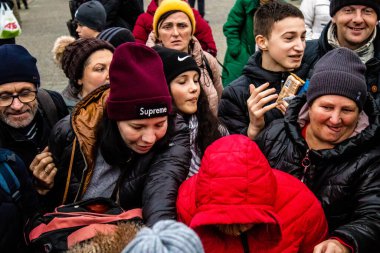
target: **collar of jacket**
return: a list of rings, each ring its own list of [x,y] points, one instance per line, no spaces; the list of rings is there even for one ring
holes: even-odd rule
[[[262,51],[256,51],[249,59],[247,63],[244,68],[242,73],[250,78],[255,85],[258,86],[266,82],[268,82],[273,85],[277,86],[278,92],[281,88],[281,83],[286,80],[289,75],[289,71],[278,72],[267,70],[262,67]],[[309,71],[309,65],[302,62],[301,67],[291,72],[294,73],[302,79],[305,80]]]
[[[93,171],[95,163],[94,157],[97,151],[97,147],[96,142],[98,125],[103,118],[106,101],[109,95],[109,85],[103,85],[93,91],[80,101],[73,110],[71,120],[73,129],[86,165],[86,175],[83,182],[82,193],[85,191],[90,181]]]
[[[321,50],[322,55],[323,55],[334,48],[328,43],[328,33],[329,29],[332,24],[332,21],[330,21],[325,27],[322,32],[320,37],[318,40],[319,47],[322,51]],[[374,44],[375,58],[380,61],[380,24],[376,26],[377,32],[376,36],[374,40]]]
[[[353,136],[338,144],[333,149],[314,151],[312,152],[325,159],[337,159],[338,156],[341,159],[345,157],[351,157],[362,152],[362,147],[366,147],[368,148],[377,145],[377,140],[380,135],[380,115],[379,110],[373,98],[369,95],[366,103],[363,108],[369,119],[370,125],[357,135]],[[292,140],[303,149],[308,149],[306,142],[301,133],[301,128],[298,122],[299,114],[303,106],[306,102],[306,95],[295,97],[290,103],[284,118],[284,125]]]

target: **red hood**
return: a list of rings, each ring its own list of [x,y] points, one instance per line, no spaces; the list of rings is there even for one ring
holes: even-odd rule
[[[210,145],[206,151],[201,163],[201,167],[198,174],[195,188],[196,200],[196,213],[191,222],[191,227],[195,228],[203,225],[241,223],[254,223],[279,224],[278,217],[274,210],[274,203],[276,198],[277,188],[276,179],[270,166],[265,157],[254,142],[247,137],[242,135],[231,135],[222,138]]]

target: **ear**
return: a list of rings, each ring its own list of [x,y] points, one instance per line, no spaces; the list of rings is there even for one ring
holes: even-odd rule
[[[331,21],[334,25],[336,22],[336,17],[335,16],[337,15],[334,15],[331,19]]]
[[[261,51],[266,51],[268,50],[267,47],[268,42],[266,38],[262,35],[257,35],[255,38],[255,40],[256,44]]]
[[[77,80],[77,84],[79,85],[83,85],[82,79],[78,79],[80,80]]]

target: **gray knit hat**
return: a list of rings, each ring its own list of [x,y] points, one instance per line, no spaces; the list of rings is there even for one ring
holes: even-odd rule
[[[100,32],[105,28],[106,24],[106,19],[107,15],[104,6],[99,1],[91,0],[93,1],[86,2],[80,5],[75,14],[75,20],[81,24],[95,30]]]
[[[349,5],[361,5],[368,6],[372,8],[376,11],[378,20],[380,20],[380,1],[378,0],[331,0],[330,3],[330,16],[333,17],[337,11],[338,11],[342,8]]]
[[[134,238],[122,252],[123,253],[175,253],[179,252],[184,253],[202,253],[204,252],[201,241],[194,231],[182,223],[171,220],[164,220],[156,223],[151,229],[146,227],[139,231],[135,238]]]
[[[366,66],[361,61],[359,57],[352,50],[342,47],[331,50],[320,59],[315,66],[315,69],[310,81],[309,87],[306,94],[308,104],[310,105],[317,98],[324,95],[338,95],[346,97],[355,101],[361,111],[366,100],[367,94],[367,88],[365,76]]]

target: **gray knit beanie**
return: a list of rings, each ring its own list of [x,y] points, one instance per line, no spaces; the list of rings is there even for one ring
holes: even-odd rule
[[[81,24],[97,31],[100,32],[105,28],[107,15],[104,6],[99,1],[91,0],[93,1],[86,2],[80,5],[75,14],[75,20]]]
[[[333,17],[337,11],[346,6],[353,5],[359,5],[368,6],[374,9],[377,14],[377,17],[379,21],[380,19],[380,1],[378,0],[331,0],[330,3],[330,16]]]
[[[139,231],[135,238],[134,238],[122,252],[123,253],[175,253],[179,252],[184,253],[202,253],[204,252],[201,241],[194,231],[182,223],[171,220],[158,221],[151,229],[146,227]]]
[[[324,95],[338,95],[346,97],[355,101],[361,112],[366,100],[367,94],[367,88],[365,76],[366,66],[361,61],[359,57],[352,50],[342,47],[331,50],[320,59],[315,66],[315,69],[310,81],[309,87],[306,94],[308,104],[310,105],[317,98]]]

